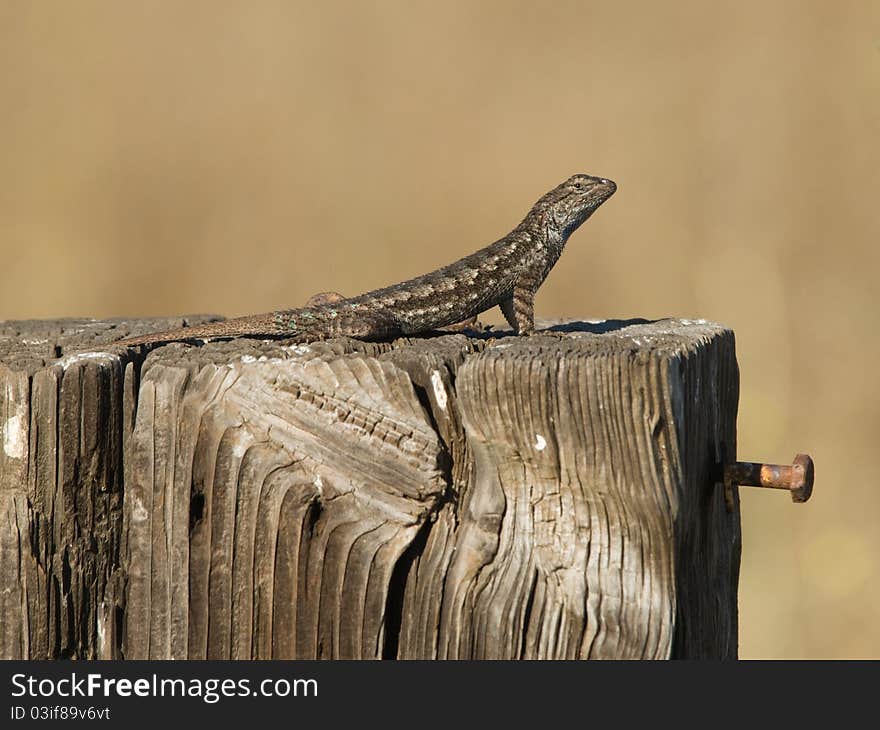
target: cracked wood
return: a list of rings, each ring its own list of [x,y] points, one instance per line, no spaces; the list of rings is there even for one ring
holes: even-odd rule
[[[0,653],[3,657],[150,658],[592,658],[729,657],[736,656],[736,595],[740,542],[738,507],[728,514],[716,478],[718,464],[734,455],[738,379],[732,332],[712,323],[668,320],[656,322],[559,323],[529,338],[455,334],[387,343],[337,339],[301,347],[245,339],[193,347],[174,343],[144,356],[111,344],[122,333],[167,328],[171,322],[79,321],[0,324],[0,612]]]

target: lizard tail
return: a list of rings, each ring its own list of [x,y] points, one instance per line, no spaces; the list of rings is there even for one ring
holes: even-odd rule
[[[349,306],[341,311],[335,303],[323,304],[313,307],[261,314],[121,339],[114,343],[127,346],[149,345],[177,341],[218,339],[244,337],[277,338],[291,338],[301,341],[343,336],[366,340],[391,339],[404,333],[402,328],[392,313],[384,309],[361,307],[361,303],[350,300]]]
[[[176,341],[220,339],[247,336],[260,337],[278,337],[290,334],[280,329],[272,314],[244,317],[181,328],[125,338],[117,341],[113,344],[132,346],[156,344]]]

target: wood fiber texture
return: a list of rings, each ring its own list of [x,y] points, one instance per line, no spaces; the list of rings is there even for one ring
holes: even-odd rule
[[[165,326],[179,326],[184,319],[131,320],[72,320],[0,322],[0,522],[0,658],[113,658],[117,656],[125,574],[119,563],[122,532],[123,474],[123,445],[130,431],[139,362],[108,353],[106,344],[120,337]],[[192,317],[185,321],[206,321],[209,317]]]
[[[734,457],[738,378],[732,331],[711,323],[678,320],[557,324],[530,338],[471,332],[370,344],[346,339],[296,346],[252,340],[159,347],[146,357],[107,344],[127,334],[167,328],[167,320],[128,322],[34,322],[0,324],[0,616],[0,657],[246,658],[609,658],[736,657],[736,598],[740,544],[739,507],[728,513],[717,481],[722,461]]]

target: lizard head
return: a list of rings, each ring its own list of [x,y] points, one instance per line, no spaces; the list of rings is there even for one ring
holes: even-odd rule
[[[534,207],[533,212],[537,213],[544,226],[551,226],[561,234],[564,240],[585,221],[589,218],[592,213],[616,191],[617,187],[613,181],[585,174],[576,174],[543,196]]]

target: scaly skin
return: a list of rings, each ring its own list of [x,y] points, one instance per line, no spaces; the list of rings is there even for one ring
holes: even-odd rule
[[[383,340],[432,330],[473,317],[497,305],[501,307],[506,319],[518,334],[528,335],[534,331],[534,295],[562,253],[568,237],[617,189],[613,181],[578,173],[540,198],[523,220],[511,233],[471,255],[428,274],[355,297],[298,309],[286,310],[123,339],[118,343],[132,346],[178,341],[246,337],[294,339],[300,341],[346,336],[364,340]]]

